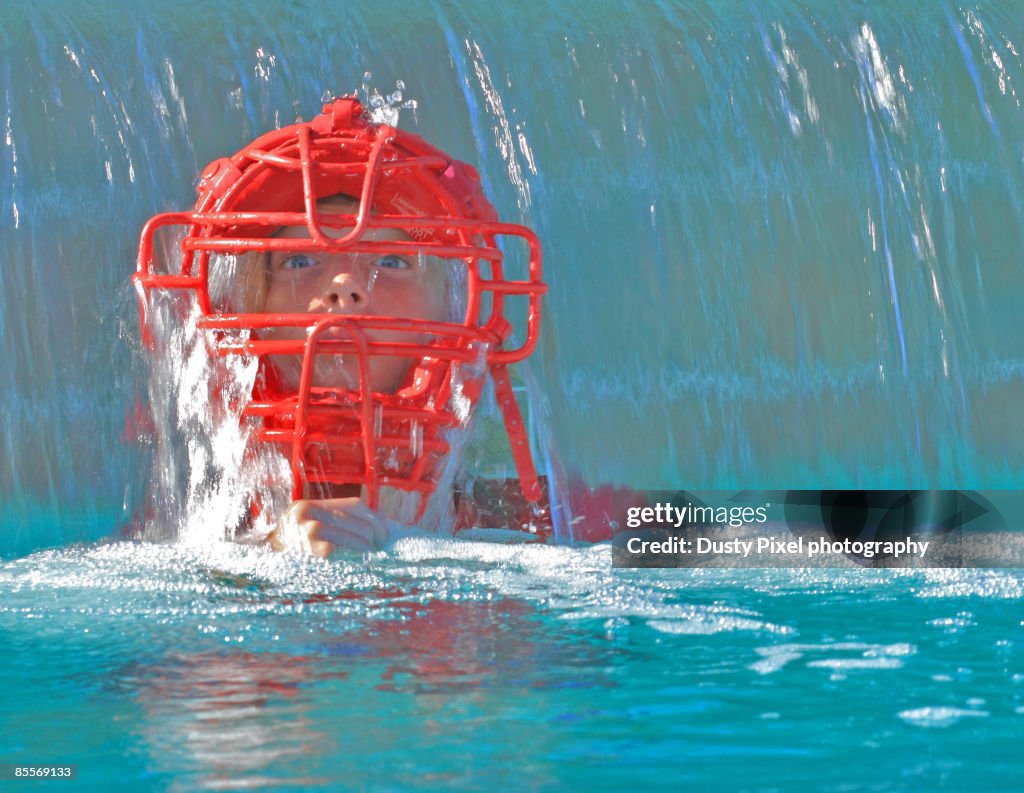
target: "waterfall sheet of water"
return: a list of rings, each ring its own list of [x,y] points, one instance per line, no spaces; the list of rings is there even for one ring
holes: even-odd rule
[[[909,12],[894,5],[802,4],[781,0],[752,7],[691,1],[648,4],[626,15],[613,3],[483,7],[444,1],[412,9],[388,1],[365,8],[299,2],[270,14],[258,3],[223,9],[196,1],[165,7],[111,0],[84,9],[48,2],[0,9],[6,57],[0,69],[0,362],[2,551],[6,554],[108,534],[141,509],[152,450],[135,442],[135,404],[146,392],[132,295],[128,285],[139,227],[155,211],[188,206],[198,169],[268,128],[314,114],[321,96],[355,90],[369,70],[376,86],[404,85],[420,106],[400,122],[478,167],[501,216],[533,225],[543,239],[549,292],[536,374],[566,468],[593,484],[612,482],[641,487],[1017,487],[1024,467],[1024,434],[1017,414],[1024,377],[1021,250],[1022,26],[1012,3],[932,4]]]

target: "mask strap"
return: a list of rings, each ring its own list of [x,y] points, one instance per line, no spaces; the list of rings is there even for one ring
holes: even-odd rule
[[[535,503],[541,498],[542,493],[533,461],[527,435],[509,377],[506,364],[491,364],[490,371],[495,387],[495,395],[509,434],[512,453],[523,494],[527,501]]]

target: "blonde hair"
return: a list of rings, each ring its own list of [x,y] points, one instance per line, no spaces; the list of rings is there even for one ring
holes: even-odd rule
[[[240,254],[224,254],[211,256],[209,283],[210,302],[215,309],[227,313],[261,313],[264,309],[270,284],[270,252],[252,251]],[[436,262],[443,277],[430,280],[428,286],[432,296],[443,307],[443,321],[462,323],[465,309],[466,274],[456,261],[442,259]],[[343,192],[317,200],[318,209],[337,213],[356,214],[359,208],[359,201]],[[277,237],[285,227],[280,227],[269,236]]]
[[[265,252],[254,251],[241,254],[227,254],[211,256],[209,276],[209,292],[211,304],[215,310],[227,313],[260,313],[265,303],[268,285],[267,265],[269,254]]]
[[[226,313],[261,313],[264,307],[269,285],[269,273],[270,253],[265,251],[252,251],[240,254],[223,254],[211,256],[209,276],[209,291],[212,307]],[[358,211],[359,201],[346,194],[340,193],[317,200],[318,208],[354,212]],[[269,237],[277,237],[285,226],[275,230]]]

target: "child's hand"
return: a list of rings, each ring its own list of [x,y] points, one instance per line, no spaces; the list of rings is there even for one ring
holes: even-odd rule
[[[287,511],[278,522],[269,539],[272,548],[279,551],[295,544],[296,540],[314,556],[325,558],[340,548],[362,551],[379,550],[387,543],[391,535],[388,525],[378,514],[371,510],[357,497],[316,500],[300,500],[293,502]]]

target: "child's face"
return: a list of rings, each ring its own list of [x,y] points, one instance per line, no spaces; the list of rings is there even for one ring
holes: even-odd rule
[[[272,251],[268,257],[264,311],[268,313],[313,313],[418,319],[442,322],[447,319],[447,279],[439,266],[432,267],[419,256],[394,254]],[[355,356],[320,356],[316,362],[314,386],[354,388],[359,387],[358,364]],[[372,356],[370,362],[370,389],[380,392],[393,392],[398,388],[411,363],[410,359],[392,356]],[[286,384],[293,388],[298,386],[301,359],[296,356],[275,356],[274,363]],[[318,202],[319,212],[354,214],[358,207],[355,202],[332,198]],[[410,237],[399,229],[370,229],[362,238],[367,241],[409,241]],[[368,340],[423,342],[425,337],[414,338],[394,331],[366,330]],[[304,338],[307,332],[301,328],[280,328],[266,335],[275,339]],[[276,238],[309,239],[306,227],[284,227],[275,234]],[[351,229],[325,229],[330,236],[341,237]]]

